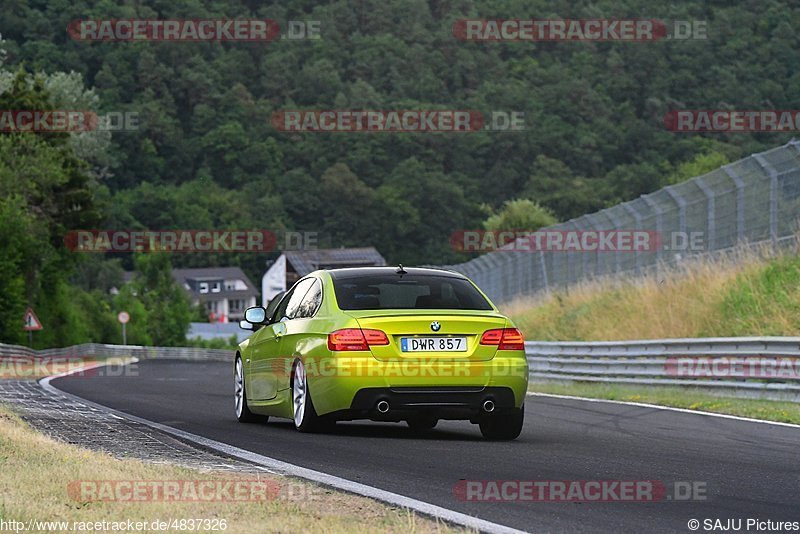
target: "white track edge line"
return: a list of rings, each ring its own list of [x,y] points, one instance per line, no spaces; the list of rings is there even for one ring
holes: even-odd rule
[[[800,429],[800,425],[796,424],[765,420],[725,414],[696,410],[660,405],[627,401],[623,401],[585,397],[534,392],[528,392],[526,396],[535,396],[556,398],[589,402],[619,404],[640,407],[651,408],[703,416],[715,417],[753,423],[758,423]]]
[[[49,381],[80,372],[86,369],[77,369],[43,378],[38,382],[46,391],[78,401],[110,414],[145,425],[166,433],[203,446],[274,470],[281,474],[301,478],[350,493],[366,497],[392,505],[416,511],[427,516],[440,519],[447,522],[482,532],[517,534],[526,532],[485,520],[371,486],[324,473],[265,456],[214,440],[126,413],[60,390]]]

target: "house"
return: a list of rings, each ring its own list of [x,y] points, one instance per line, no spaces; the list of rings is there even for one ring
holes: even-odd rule
[[[258,292],[254,285],[239,267],[212,267],[208,268],[173,269],[172,274],[177,283],[190,295],[193,304],[203,306],[212,323],[216,321],[221,323],[236,322],[244,318],[244,311],[249,307],[256,305]]]
[[[300,278],[316,270],[321,269],[368,266],[386,266],[386,261],[374,247],[365,247],[361,248],[349,248],[306,250],[286,251],[276,260],[271,264],[262,278],[262,306],[266,306],[275,295],[289,288]]]

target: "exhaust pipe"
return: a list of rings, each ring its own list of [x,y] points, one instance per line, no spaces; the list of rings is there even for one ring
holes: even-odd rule
[[[483,410],[488,413],[489,413],[493,412],[495,408],[495,403],[491,400],[485,400],[483,404]]]
[[[385,400],[382,400],[377,403],[376,407],[378,411],[379,412],[383,414],[387,413],[389,411],[390,407],[389,403]]]

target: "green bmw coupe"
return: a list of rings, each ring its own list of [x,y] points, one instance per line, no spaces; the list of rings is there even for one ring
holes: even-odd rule
[[[484,438],[499,440],[515,439],[522,431],[528,371],[522,334],[467,277],[450,271],[399,266],[318,270],[297,281],[291,289],[265,307],[248,308],[241,326],[255,331],[236,351],[234,369],[236,417],[242,422],[265,421],[270,416],[292,419],[299,432],[315,431],[342,420],[406,421],[411,428],[432,429],[440,419],[466,420],[479,425]]]

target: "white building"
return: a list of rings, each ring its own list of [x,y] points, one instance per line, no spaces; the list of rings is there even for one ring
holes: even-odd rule
[[[258,291],[254,285],[239,267],[210,267],[208,268],[173,269],[172,274],[177,283],[190,295],[194,305],[202,304],[209,318],[222,323],[237,322],[244,318],[244,311],[249,307],[256,306]]]

